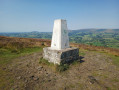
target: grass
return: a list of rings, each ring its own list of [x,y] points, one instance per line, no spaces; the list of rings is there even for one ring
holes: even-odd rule
[[[108,56],[112,59],[112,63],[117,66],[119,67],[119,56],[111,54],[112,53],[108,53],[103,51],[94,51],[92,52],[102,53]]]
[[[112,60],[112,63],[117,66],[119,67],[119,56],[114,55],[107,53],[103,53],[109,56]]]
[[[111,81],[115,82],[119,82],[119,79],[115,78]]]
[[[111,56],[113,60],[113,63],[117,66],[119,66],[119,56],[115,56],[113,55]]]
[[[89,51],[84,49],[79,49],[79,54],[80,56],[84,56],[85,54],[85,52]]]
[[[14,80],[14,76],[13,78],[14,75],[11,71],[10,72],[8,68],[7,68],[12,62],[13,60],[15,63],[15,58],[19,58],[18,57],[27,55],[31,54],[35,52],[39,52],[42,51],[42,47],[33,47],[31,48],[27,48],[15,50],[11,49],[13,50],[9,49],[3,48],[0,48],[0,89],[3,90],[10,90],[11,86],[13,86]]]
[[[99,52],[109,56],[112,60],[112,63],[117,66],[119,67],[119,56],[108,53],[101,51],[103,52]],[[98,51],[97,50],[97,52],[98,52]]]
[[[11,60],[13,60],[15,58],[26,55],[31,54],[35,52],[37,52],[42,51],[42,47],[35,47],[31,48],[27,48],[15,50],[6,49],[2,48],[0,48],[0,64],[7,64],[11,62]]]
[[[59,64],[61,65],[57,65],[56,69],[58,72],[62,72],[68,70],[69,68],[69,64]]]
[[[53,66],[55,64],[48,62],[48,60],[47,60],[42,57],[41,57],[39,61],[39,64],[50,66]]]
[[[104,72],[106,73],[100,73],[100,71],[93,71],[92,74],[94,76],[99,76],[104,78],[108,78],[108,73]]]
[[[119,67],[119,56],[111,54],[112,53],[108,53],[104,51],[93,51],[91,52],[102,53],[109,56],[112,60],[112,63],[117,66]],[[79,55],[84,56],[86,51],[87,51],[89,50],[81,49],[79,51]]]
[[[79,52],[79,55],[84,56],[86,54],[83,52]]]

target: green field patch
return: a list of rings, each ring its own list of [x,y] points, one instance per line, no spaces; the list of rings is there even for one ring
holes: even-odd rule
[[[26,55],[31,54],[35,52],[41,52],[42,51],[42,47],[34,47],[30,48],[27,48],[15,50],[6,49],[2,48],[0,50],[0,64],[3,64],[11,62],[11,60],[13,60],[15,58]]]

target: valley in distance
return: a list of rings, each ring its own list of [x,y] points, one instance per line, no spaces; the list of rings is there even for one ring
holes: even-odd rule
[[[119,29],[81,29],[77,30],[69,30],[69,41],[73,43],[80,43],[89,45],[100,46],[115,48],[119,48]],[[4,36],[15,37],[32,38],[36,38],[47,39],[51,39],[52,37],[52,32],[42,32],[34,31],[32,32],[9,32],[3,33],[5,32],[0,33],[0,36]]]
[[[78,30],[70,30],[69,32],[69,36],[70,46],[79,48],[79,60],[73,62],[69,64],[57,65],[50,63],[42,57],[43,48],[51,45],[52,32],[39,32],[35,31],[31,32],[25,32],[3,33],[5,32],[0,33],[0,90],[118,90],[119,88],[119,29],[82,29]]]

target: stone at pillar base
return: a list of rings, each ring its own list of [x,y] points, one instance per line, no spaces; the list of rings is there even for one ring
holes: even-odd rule
[[[79,58],[79,49],[77,48],[71,47],[73,48],[68,48],[61,50],[54,50],[50,47],[47,47],[43,48],[43,58],[49,61],[50,62],[54,63],[55,64],[68,63],[72,62],[72,61],[80,59]]]

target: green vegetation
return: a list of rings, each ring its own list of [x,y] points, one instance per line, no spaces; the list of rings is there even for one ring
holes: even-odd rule
[[[42,56],[39,61],[39,64],[50,66],[53,66],[55,64],[48,62],[48,60],[45,60]]]
[[[17,58],[17,57],[26,55],[31,54],[35,52],[43,51],[42,50],[42,48],[40,47],[35,47],[31,48],[27,48],[14,50],[10,49],[0,48],[0,64],[3,64],[11,62],[11,60],[15,59],[13,58]]]
[[[114,65],[119,66],[119,56],[108,53],[107,53],[103,51],[92,51],[96,53],[99,52],[97,53],[102,53],[109,56],[113,61],[112,62]],[[108,63],[108,60],[107,61]]]
[[[112,63],[117,66],[119,67],[119,56],[114,55],[112,54],[106,53],[103,51],[94,51],[97,52],[102,53],[107,55],[113,60]]]
[[[111,81],[115,82],[119,82],[119,79],[115,78]]]
[[[69,66],[69,64],[61,64],[59,65],[58,65],[56,69],[58,70],[56,71],[62,72],[68,70]]]
[[[79,54],[80,56],[84,56],[86,51],[88,50],[80,49],[79,50]]]
[[[76,43],[89,44],[87,45],[101,46],[115,48],[119,48],[119,29],[83,29],[79,30],[73,30],[71,31],[70,29],[69,33],[69,37],[71,38],[69,38],[70,42]],[[14,33],[0,33],[1,36],[17,37],[32,38],[38,38],[47,39],[51,39],[52,35],[52,33],[50,32],[41,32],[33,31],[35,32],[30,32]]]
[[[114,34],[116,33],[106,33],[102,32],[98,33],[84,32],[86,33],[82,32],[79,32],[81,33],[75,33],[71,35],[70,36],[70,41],[74,43],[81,43],[91,45],[97,46],[101,46],[115,48],[119,48],[119,33]]]
[[[0,48],[0,88],[5,88],[5,90],[7,90],[13,85],[14,81],[14,77],[12,76],[14,76],[12,72],[9,71],[9,69],[7,69],[7,65],[8,66],[14,61],[15,63],[15,58],[19,58],[18,57],[27,55],[31,54],[35,52],[39,52],[42,51],[42,47],[34,47],[30,48],[26,48],[22,49],[24,48],[15,50],[8,48],[10,49],[4,48]]]
[[[35,31],[31,32],[23,32],[19,33],[21,32],[15,33],[0,33],[1,36],[5,36],[14,37],[18,37],[31,38],[41,38],[50,39],[52,36],[51,37],[52,33],[50,32],[40,32]]]
[[[113,63],[118,66],[119,66],[119,56],[117,56],[111,55],[112,60],[113,58]]]

